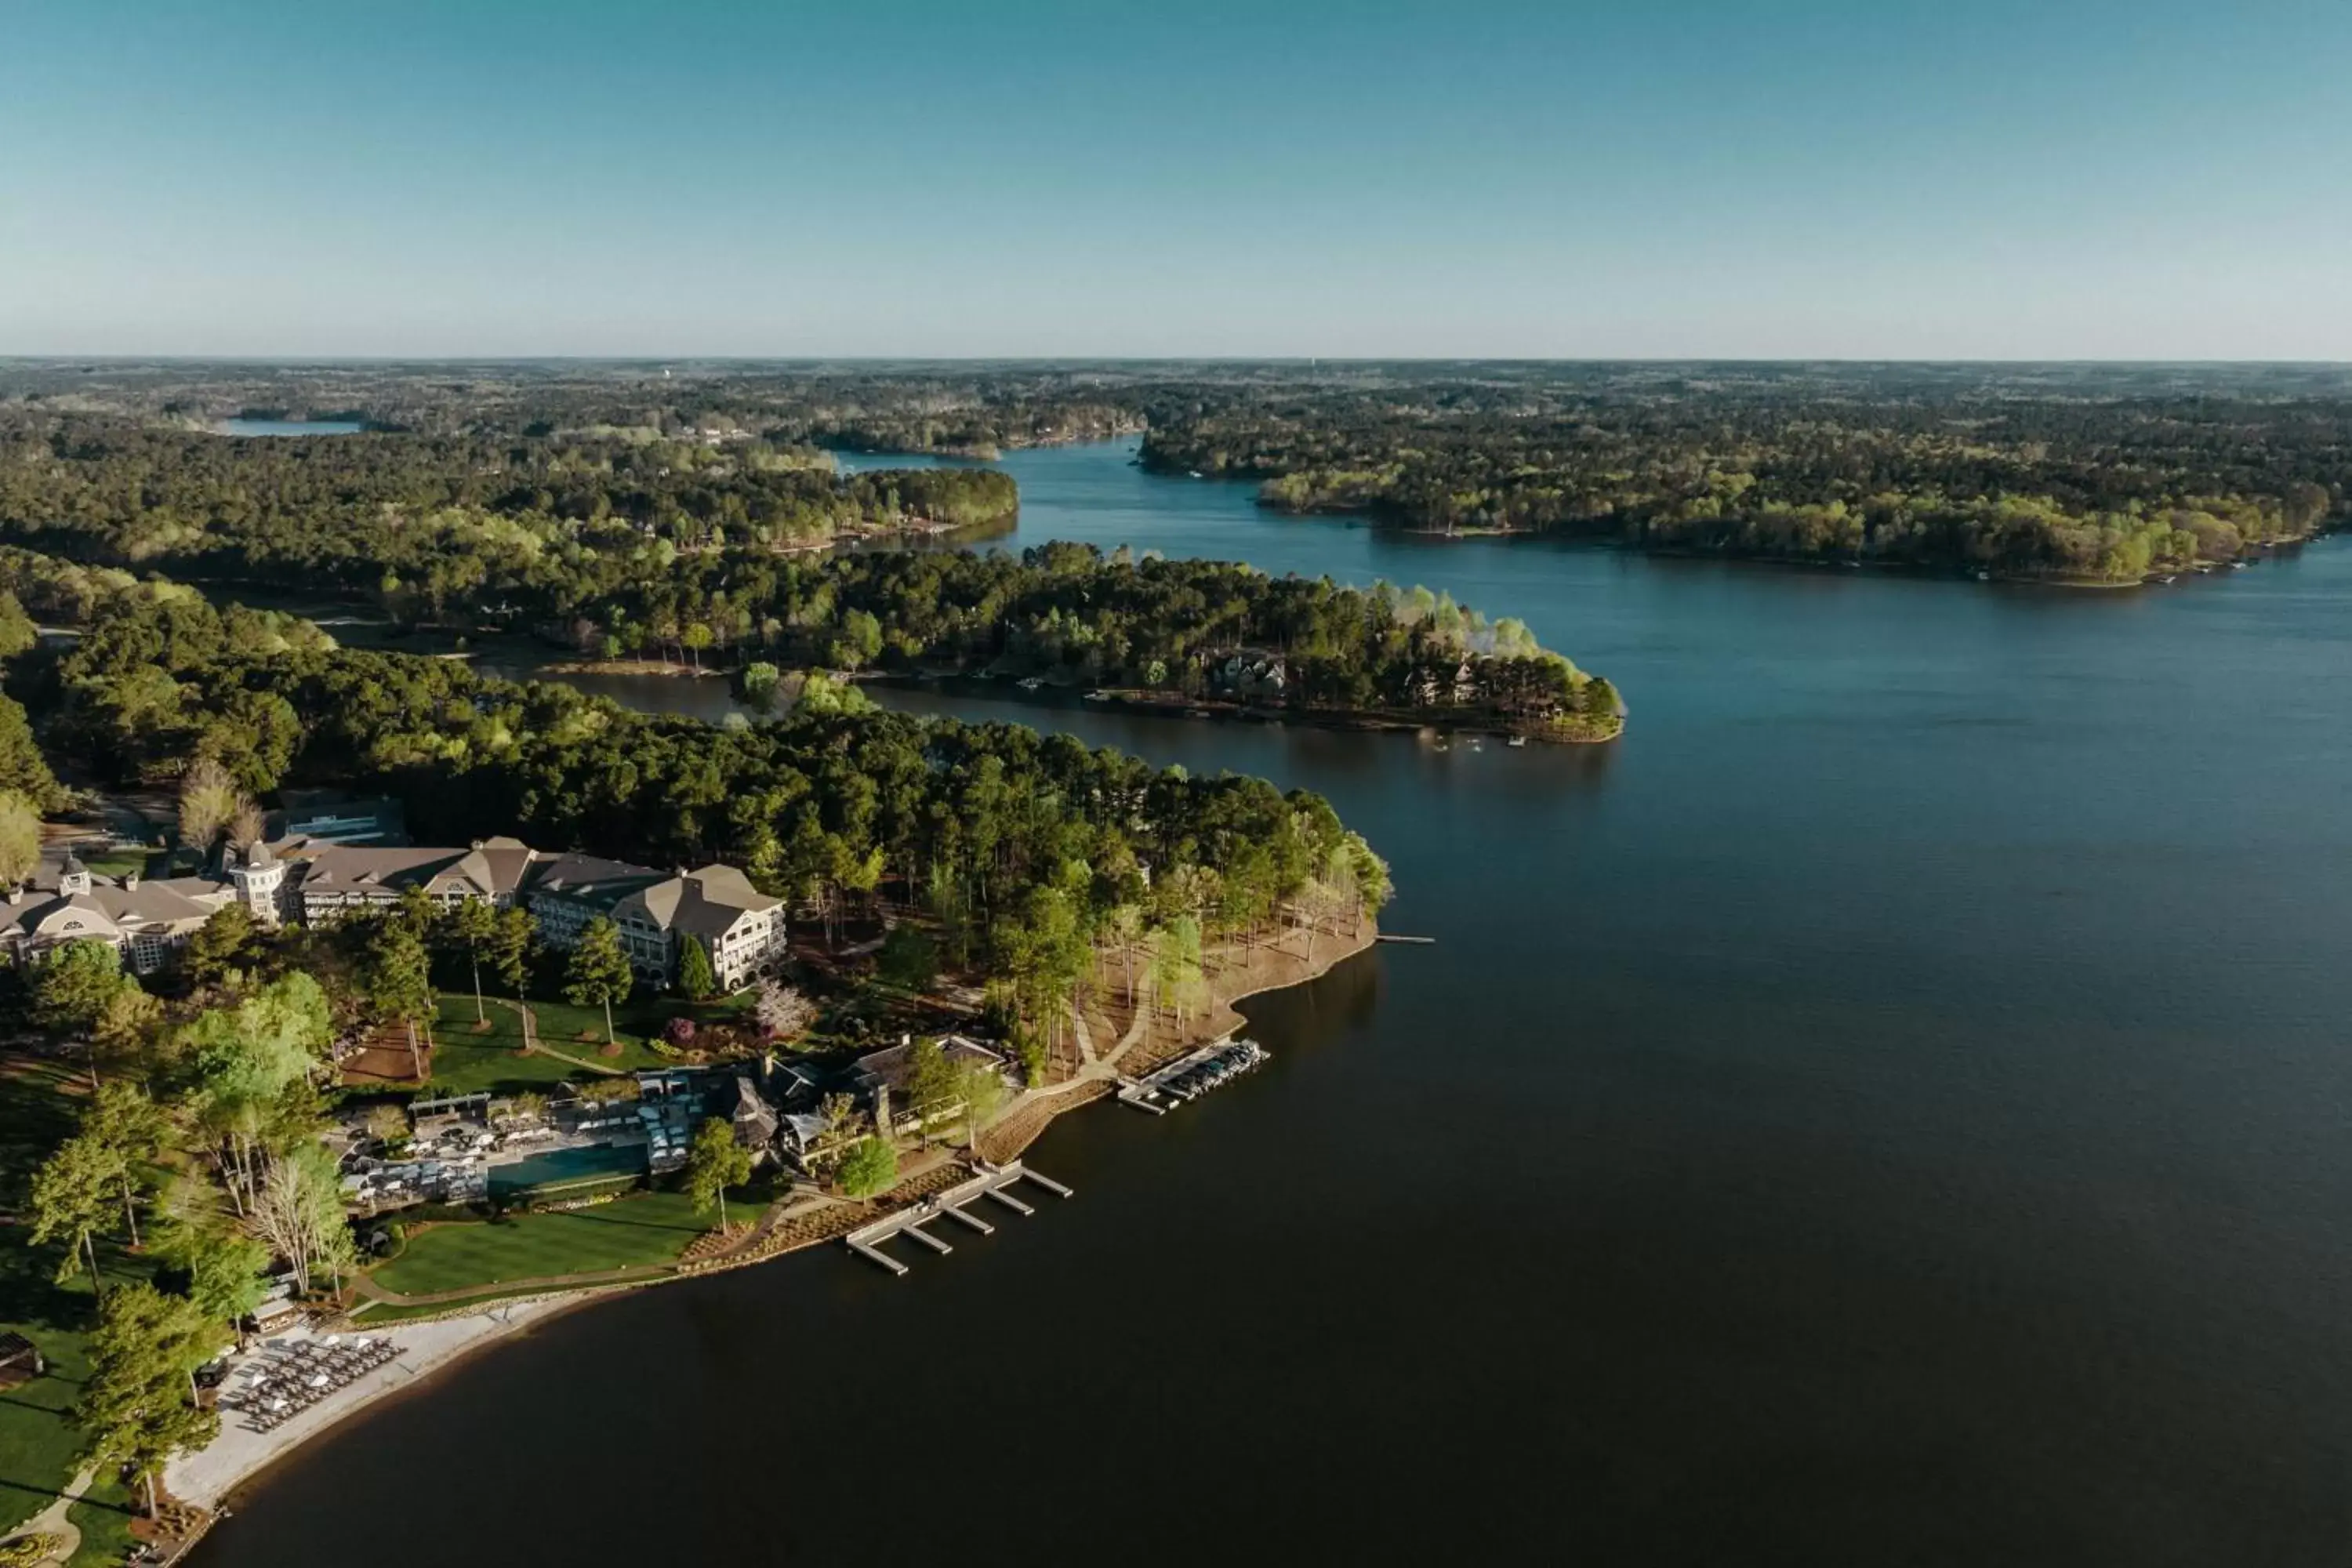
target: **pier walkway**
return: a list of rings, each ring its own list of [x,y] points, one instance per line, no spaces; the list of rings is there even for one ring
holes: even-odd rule
[[[906,1264],[881,1249],[881,1244],[904,1235],[940,1256],[951,1253],[953,1246],[924,1227],[936,1220],[951,1219],[983,1235],[992,1234],[995,1227],[965,1206],[985,1196],[1027,1218],[1036,1210],[1009,1190],[1026,1179],[1064,1199],[1073,1195],[1073,1190],[1015,1160],[999,1167],[982,1160],[974,1175],[965,1181],[849,1233],[843,1238],[847,1248],[902,1278],[910,1271]]]

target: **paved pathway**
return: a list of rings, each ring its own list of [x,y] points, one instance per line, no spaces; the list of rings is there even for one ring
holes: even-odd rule
[[[77,1476],[48,1507],[7,1535],[9,1541],[24,1536],[47,1534],[55,1537],[57,1542],[39,1563],[43,1565],[68,1563],[80,1546],[81,1531],[69,1518],[70,1510],[95,1479],[95,1470],[85,1470]]]
[[[549,1046],[540,1037],[535,1013],[526,1003],[504,998],[488,998],[489,1004],[511,1010],[519,1016],[521,1023],[521,1036],[526,1051],[548,1056],[590,1071],[607,1076],[616,1076],[625,1073],[628,1069],[580,1058]]]

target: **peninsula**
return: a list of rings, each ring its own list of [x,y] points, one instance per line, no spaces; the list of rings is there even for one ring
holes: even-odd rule
[[[299,1441],[434,1364],[564,1300],[750,1262],[835,1237],[1024,1146],[1052,1118],[1234,1029],[1235,997],[1313,977],[1371,942],[1389,882],[1381,860],[1316,796],[1240,777],[1196,778],[1022,729],[813,708],[746,728],[648,718],[558,685],[505,683],[450,659],[348,650],[300,616],[213,606],[178,584],[11,552],[8,580],[74,634],[41,639],[12,593],[0,593],[0,649],[13,697],[0,706],[0,980],[26,1026],[0,1071],[29,1261],[7,1286],[32,1378],[0,1422],[34,1508],[51,1486],[62,1525],[174,1547],[198,1532],[228,1488]]]

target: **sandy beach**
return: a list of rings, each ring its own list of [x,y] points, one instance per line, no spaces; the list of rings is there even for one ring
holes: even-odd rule
[[[357,1331],[390,1340],[399,1350],[397,1357],[267,1432],[255,1431],[237,1410],[223,1410],[220,1436],[202,1452],[176,1457],[164,1469],[164,1489],[180,1500],[214,1509],[240,1483],[278,1461],[320,1433],[378,1400],[421,1384],[429,1374],[480,1347],[551,1317],[594,1293],[584,1291],[499,1302],[459,1316]],[[302,1341],[324,1337],[305,1329],[256,1341],[249,1351],[232,1359],[236,1367],[253,1365]]]

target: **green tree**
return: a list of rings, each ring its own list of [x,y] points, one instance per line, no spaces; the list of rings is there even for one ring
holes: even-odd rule
[[[181,961],[184,972],[194,984],[204,985],[222,981],[232,969],[254,934],[255,923],[249,911],[242,903],[229,903],[214,911],[195,931],[191,933]]]
[[[19,788],[0,789],[0,892],[15,889],[28,881],[38,868],[40,853],[41,814],[32,800]]]
[[[531,954],[537,941],[537,921],[528,908],[514,906],[499,910],[486,947],[493,973],[505,989],[520,1000],[528,976]]]
[[[1176,917],[1155,936],[1149,971],[1155,1006],[1166,1006],[1180,1019],[1188,1017],[1200,1000],[1204,983],[1199,923],[1191,915]]]
[[[961,1116],[964,1128],[967,1147],[975,1147],[978,1133],[1000,1109],[1006,1085],[1003,1077],[992,1065],[974,1062],[955,1068],[954,1092],[961,1104]]]
[[[481,958],[484,948],[496,941],[499,921],[498,909],[484,900],[464,899],[449,910],[441,923],[441,930],[463,950],[469,964],[477,1005],[478,1024],[487,1020],[481,981]]]
[[[939,965],[937,948],[929,936],[919,928],[905,922],[891,929],[877,956],[877,973],[887,984],[905,992],[919,994],[928,992],[935,982]]]
[[[81,1119],[81,1134],[95,1139],[113,1158],[128,1239],[134,1248],[142,1244],[137,1216],[140,1166],[160,1152],[169,1129],[165,1116],[142,1087],[121,1078],[100,1082],[86,1105]]]
[[[0,589],[0,663],[30,650],[37,644],[38,626],[23,609],[21,603],[14,593]]]
[[[0,790],[22,795],[38,811],[54,809],[64,803],[65,794],[57,782],[33,734],[24,708],[13,700],[0,694]]]
[[[193,1177],[177,1178],[166,1197],[166,1216],[155,1237],[157,1254],[187,1277],[187,1296],[208,1319],[237,1329],[242,1338],[242,1321],[257,1308],[268,1290],[264,1274],[272,1259],[269,1247],[227,1223],[218,1206],[216,1189]]]
[[[898,1173],[896,1149],[886,1136],[869,1135],[851,1146],[841,1161],[835,1175],[843,1192],[849,1197],[862,1199],[880,1193],[894,1185]]]
[[[36,1173],[28,1195],[32,1220],[28,1239],[37,1246],[60,1240],[68,1243],[68,1253],[59,1264],[56,1278],[61,1283],[73,1275],[86,1259],[95,1289],[101,1280],[93,1239],[110,1211],[121,1172],[121,1156],[100,1138],[78,1132],[53,1149]]]
[[[762,710],[770,708],[775,700],[782,679],[778,667],[771,662],[758,659],[745,666],[740,676],[744,697],[747,702]]]
[[[816,715],[856,715],[875,711],[876,704],[853,682],[836,679],[820,670],[812,670],[805,675],[794,705],[795,713]]]
[[[153,1044],[163,1027],[165,1010],[161,1001],[136,984],[124,984],[109,998],[89,1033],[93,1073],[100,1063],[120,1070],[139,1071],[151,1062]]]
[[[615,1039],[611,1009],[614,1002],[627,999],[633,981],[633,973],[616,925],[608,918],[599,916],[588,922],[570,953],[566,967],[565,998],[576,1005],[600,1005],[604,1011],[608,1043]]]
[[[154,1479],[173,1454],[203,1447],[218,1433],[218,1416],[196,1405],[190,1374],[210,1355],[215,1340],[205,1314],[190,1299],[164,1294],[143,1281],[117,1290],[105,1300],[89,1342],[89,1371],[72,1415],[85,1435],[84,1460],[95,1466],[118,1465],[140,1481],[151,1517],[155,1510]]]
[[[396,916],[378,921],[368,939],[365,982],[368,1002],[379,1016],[405,1025],[414,1075],[420,1082],[426,1077],[420,1037],[421,1025],[433,1015],[434,1000],[429,954],[415,923]]]
[[[718,990],[718,981],[707,950],[700,940],[689,934],[681,934],[677,988],[679,994],[693,1001],[706,1000]]]
[[[936,1037],[919,1037],[912,1044],[907,1073],[907,1096],[909,1107],[920,1120],[921,1136],[928,1141],[929,1121],[952,1110],[959,1085],[956,1068],[946,1057],[941,1042]]]
[[[728,1187],[740,1184],[749,1179],[753,1166],[751,1153],[738,1143],[729,1121],[714,1117],[704,1121],[690,1144],[684,1185],[698,1210],[709,1210],[715,1204],[719,1210],[721,1234],[728,1229],[725,1192]]]
[[[87,938],[71,940],[55,950],[37,970],[33,983],[35,1019],[46,1029],[61,1037],[87,1039],[112,1000],[124,987],[137,984],[121,972],[120,952],[110,942]]]

